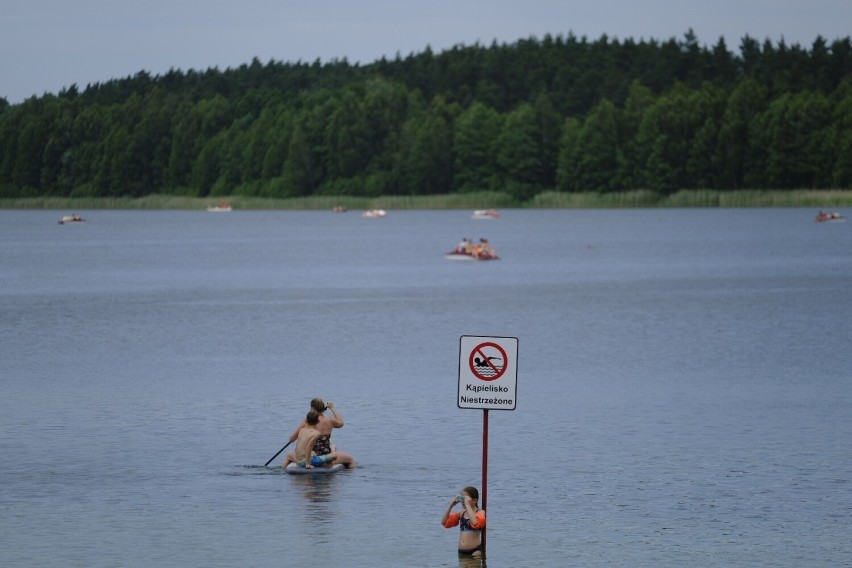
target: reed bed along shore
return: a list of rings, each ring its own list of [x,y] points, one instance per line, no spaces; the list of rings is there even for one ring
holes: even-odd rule
[[[373,197],[317,196],[300,198],[276,199],[237,195],[228,197],[205,198],[155,194],[136,198],[55,197],[9,198],[0,199],[0,209],[41,209],[78,211],[104,209],[159,210],[204,210],[223,201],[240,210],[329,210],[338,207],[354,210],[380,209],[397,210],[508,208],[630,208],[805,207],[827,208],[852,206],[852,190],[799,190],[777,191],[753,190],[726,191],[710,190],[689,190],[668,194],[639,190],[624,192],[602,193],[574,193],[544,192],[527,201],[520,201],[505,193],[486,192],[423,196],[391,196]]]

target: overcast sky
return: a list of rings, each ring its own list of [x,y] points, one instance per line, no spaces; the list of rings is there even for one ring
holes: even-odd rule
[[[157,76],[173,68],[181,71],[234,68],[257,57],[263,64],[271,60],[287,62],[341,59],[366,64],[380,58],[421,52],[428,45],[436,53],[458,44],[512,43],[522,38],[572,34],[594,40],[604,35],[620,39],[680,39],[691,28],[702,45],[713,45],[723,36],[730,51],[739,53],[740,40],[747,35],[760,41],[797,43],[808,49],[819,34],[829,42],[852,35],[852,0],[303,0],[0,0],[0,95],[13,105],[31,96],[57,92],[76,83],[81,91],[89,84],[127,77],[143,70]]]

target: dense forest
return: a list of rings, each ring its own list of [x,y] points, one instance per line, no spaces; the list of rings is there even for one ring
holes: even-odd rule
[[[524,39],[511,44],[460,45],[437,54],[431,50],[357,66],[342,60],[291,63],[254,61],[231,70],[172,71],[156,77],[144,72],[80,89],[76,85],[14,105],[0,98],[0,197],[108,197],[165,194],[201,197],[240,195],[280,198],[326,195],[426,195],[487,191],[504,192],[522,201],[542,192],[618,192],[642,189],[664,194],[691,189],[840,189],[852,187],[852,42],[817,37],[809,47],[743,37],[736,54],[722,41],[704,47],[690,30],[680,39],[642,41],[577,38],[573,34]]]

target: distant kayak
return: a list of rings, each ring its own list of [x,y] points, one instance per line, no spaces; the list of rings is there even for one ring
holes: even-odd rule
[[[77,214],[72,214],[74,215],[70,215],[62,216],[57,223],[61,224],[84,223],[87,221]]]
[[[474,219],[494,219],[499,218],[500,215],[499,212],[493,209],[484,209],[480,210],[476,210],[472,213],[471,218]]]
[[[820,211],[817,215],[815,219],[816,222],[845,222],[845,217],[837,212],[826,212]]]

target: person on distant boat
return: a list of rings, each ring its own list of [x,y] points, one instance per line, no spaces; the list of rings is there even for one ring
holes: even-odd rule
[[[488,240],[484,238],[480,238],[479,248],[481,256],[494,257],[495,253]]]
[[[457,245],[455,251],[455,252],[460,254],[464,254],[467,249],[468,245],[468,241],[469,242],[467,238],[463,238]]]
[[[315,411],[319,416],[316,428],[321,434],[314,447],[314,451],[321,456],[334,452],[336,456],[335,462],[350,468],[355,466],[355,460],[351,455],[343,452],[336,451],[336,447],[331,443],[331,437],[333,430],[344,426],[344,420],[331,401],[326,402],[321,398],[314,398],[310,404],[310,409]],[[300,431],[307,425],[307,421],[303,420],[289,438],[290,443],[298,439]],[[289,452],[286,457],[282,467],[286,467],[290,463],[296,461],[295,452]],[[331,411],[333,418],[329,418],[323,414],[327,410]]]
[[[460,526],[460,532],[458,544],[458,555],[463,556],[481,557],[482,553],[482,546],[481,535],[486,522],[485,511],[478,507],[479,492],[475,487],[469,486],[463,489],[458,496],[454,496],[442,516],[441,523],[445,528]],[[462,510],[458,512],[452,512],[453,507],[458,503],[462,504]]]
[[[311,409],[307,414],[305,420],[305,426],[300,429],[296,441],[296,448],[294,452],[295,462],[298,466],[310,469],[317,467],[326,467],[334,464],[337,456],[335,452],[319,455],[316,450],[318,442],[322,435],[316,428],[320,416],[315,409]]]

